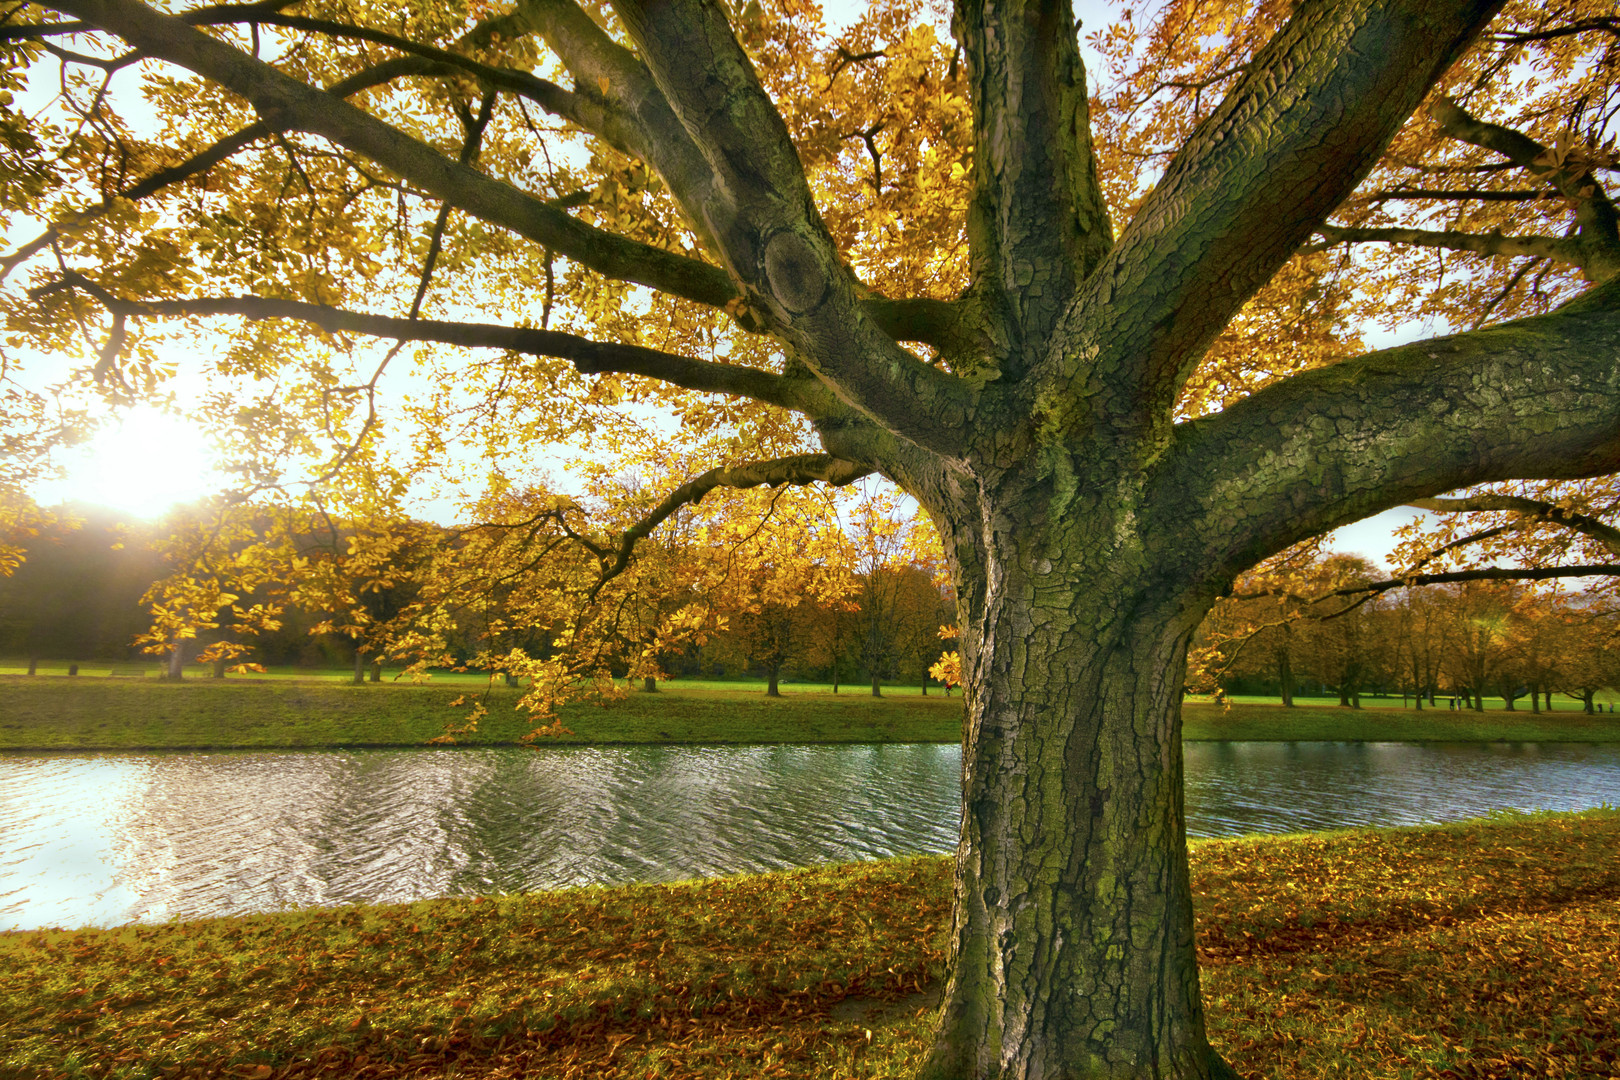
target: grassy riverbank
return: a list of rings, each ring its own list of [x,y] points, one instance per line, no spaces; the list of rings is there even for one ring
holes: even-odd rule
[[[466,685],[343,684],[293,680],[265,682],[190,680],[177,684],[143,680],[0,676],[0,750],[109,750],[215,748],[219,749],[420,746],[467,712],[449,703],[470,692]],[[770,700],[758,688],[666,686],[655,694],[636,692],[611,707],[581,706],[565,710],[564,723],[575,732],[556,741],[573,744],[606,743],[957,742],[960,737],[962,698],[895,694],[876,699],[863,692],[801,692]],[[1184,710],[1184,737],[1194,740],[1481,741],[1620,741],[1620,715],[1545,714],[1370,708],[1354,711],[1336,708],[1238,704],[1228,709],[1189,703]],[[531,726],[512,707],[518,692],[499,687],[490,692],[479,732],[459,738],[464,745],[514,744]]]
[[[0,1075],[38,1077],[230,1076],[284,1080],[340,1075],[387,1078],[419,1075],[589,1077],[908,1077],[925,1049],[944,961],[950,867],[932,856],[688,883],[324,910],[108,930],[0,934]],[[1287,1080],[1318,1078],[1614,1076],[1620,1068],[1620,1009],[1612,953],[1620,931],[1620,811],[1572,815],[1507,815],[1436,828],[1356,831],[1193,843],[1192,871],[1211,1037],[1243,1075]]]

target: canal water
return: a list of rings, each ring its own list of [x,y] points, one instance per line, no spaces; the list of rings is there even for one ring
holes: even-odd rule
[[[265,911],[297,906],[392,901],[593,884],[662,881],[953,849],[959,824],[959,748],[951,744],[733,747],[644,747],[0,756],[0,929],[101,925]],[[1443,821],[1504,809],[1577,809],[1620,802],[1620,746],[1571,744],[1216,743],[1185,743],[1188,833],[1203,836]]]

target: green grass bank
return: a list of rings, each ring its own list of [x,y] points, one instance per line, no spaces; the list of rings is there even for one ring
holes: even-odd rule
[[[254,749],[423,745],[466,714],[466,707],[449,704],[473,689],[465,684],[370,684],[355,686],[323,681],[186,680],[178,684],[139,679],[0,676],[0,750]],[[897,693],[874,699],[862,689],[838,693],[801,691],[773,700],[754,687],[707,685],[688,689],[674,682],[651,694],[637,691],[615,705],[569,707],[562,718],[574,733],[554,741],[565,744],[640,743],[707,744],[838,742],[957,742],[960,736],[962,697]],[[1620,741],[1620,714],[1416,711],[1394,708],[1341,709],[1336,707],[1236,704],[1227,709],[1190,702],[1184,710],[1184,737],[1194,740],[1477,741]],[[488,693],[488,714],[476,733],[459,737],[462,745],[512,745],[531,727],[513,707],[518,691],[498,687]]]
[[[258,1080],[351,1076],[380,1080],[417,1076],[591,1078],[907,1078],[925,1054],[946,957],[951,870],[945,857],[923,857],[693,882],[329,909],[147,926],[0,934],[0,1076],[42,1078],[234,1077]],[[1447,825],[1194,842],[1190,862],[1210,1037],[1242,1075],[1270,1080],[1493,1080],[1620,1076],[1620,985],[1613,977],[1613,943],[1620,938],[1620,812],[1498,816]]]

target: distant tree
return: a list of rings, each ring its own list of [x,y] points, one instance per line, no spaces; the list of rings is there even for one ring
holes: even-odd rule
[[[1394,669],[1403,689],[1413,695],[1415,707],[1420,711],[1426,698],[1432,704],[1439,685],[1450,622],[1444,609],[1446,594],[1436,589],[1403,589],[1387,610],[1388,624],[1391,628]]]
[[[204,646],[191,658],[212,668],[213,675],[221,678],[234,660],[241,666],[255,666],[246,660],[258,635],[280,628],[282,609],[279,599],[288,571],[281,535],[262,507],[219,498],[173,509],[154,532],[151,547],[165,559],[165,574],[149,584],[141,600],[149,609],[149,624],[135,639],[145,653],[163,658],[165,679],[181,680],[188,651]],[[277,593],[277,599],[249,600],[255,594]]]
[[[1466,582],[1448,589],[1449,647],[1443,666],[1452,683],[1475,711],[1484,711],[1484,697],[1503,676],[1509,625],[1508,614],[1514,599],[1500,583]]]
[[[1592,714],[1596,711],[1596,694],[1605,688],[1620,685],[1620,616],[1594,595],[1573,597],[1561,615],[1550,640],[1559,657],[1556,673],[1559,691],[1581,700],[1583,713]]]
[[[1340,706],[1359,709],[1361,693],[1386,672],[1388,658],[1385,640],[1376,631],[1377,600],[1361,597],[1341,599],[1312,618],[1297,623],[1299,645],[1309,672],[1337,691]],[[1335,555],[1322,560],[1323,571],[1335,588],[1354,587],[1377,579],[1379,575],[1366,559],[1356,556]]]

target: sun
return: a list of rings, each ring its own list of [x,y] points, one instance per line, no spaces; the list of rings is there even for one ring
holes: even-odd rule
[[[40,482],[33,491],[35,501],[46,506],[75,502],[97,505],[116,510],[132,519],[152,519],[160,516],[177,504],[195,500],[221,490],[227,482],[215,466],[216,452],[206,435],[182,417],[145,405],[132,408],[106,422],[89,441],[59,454],[60,475]]]

